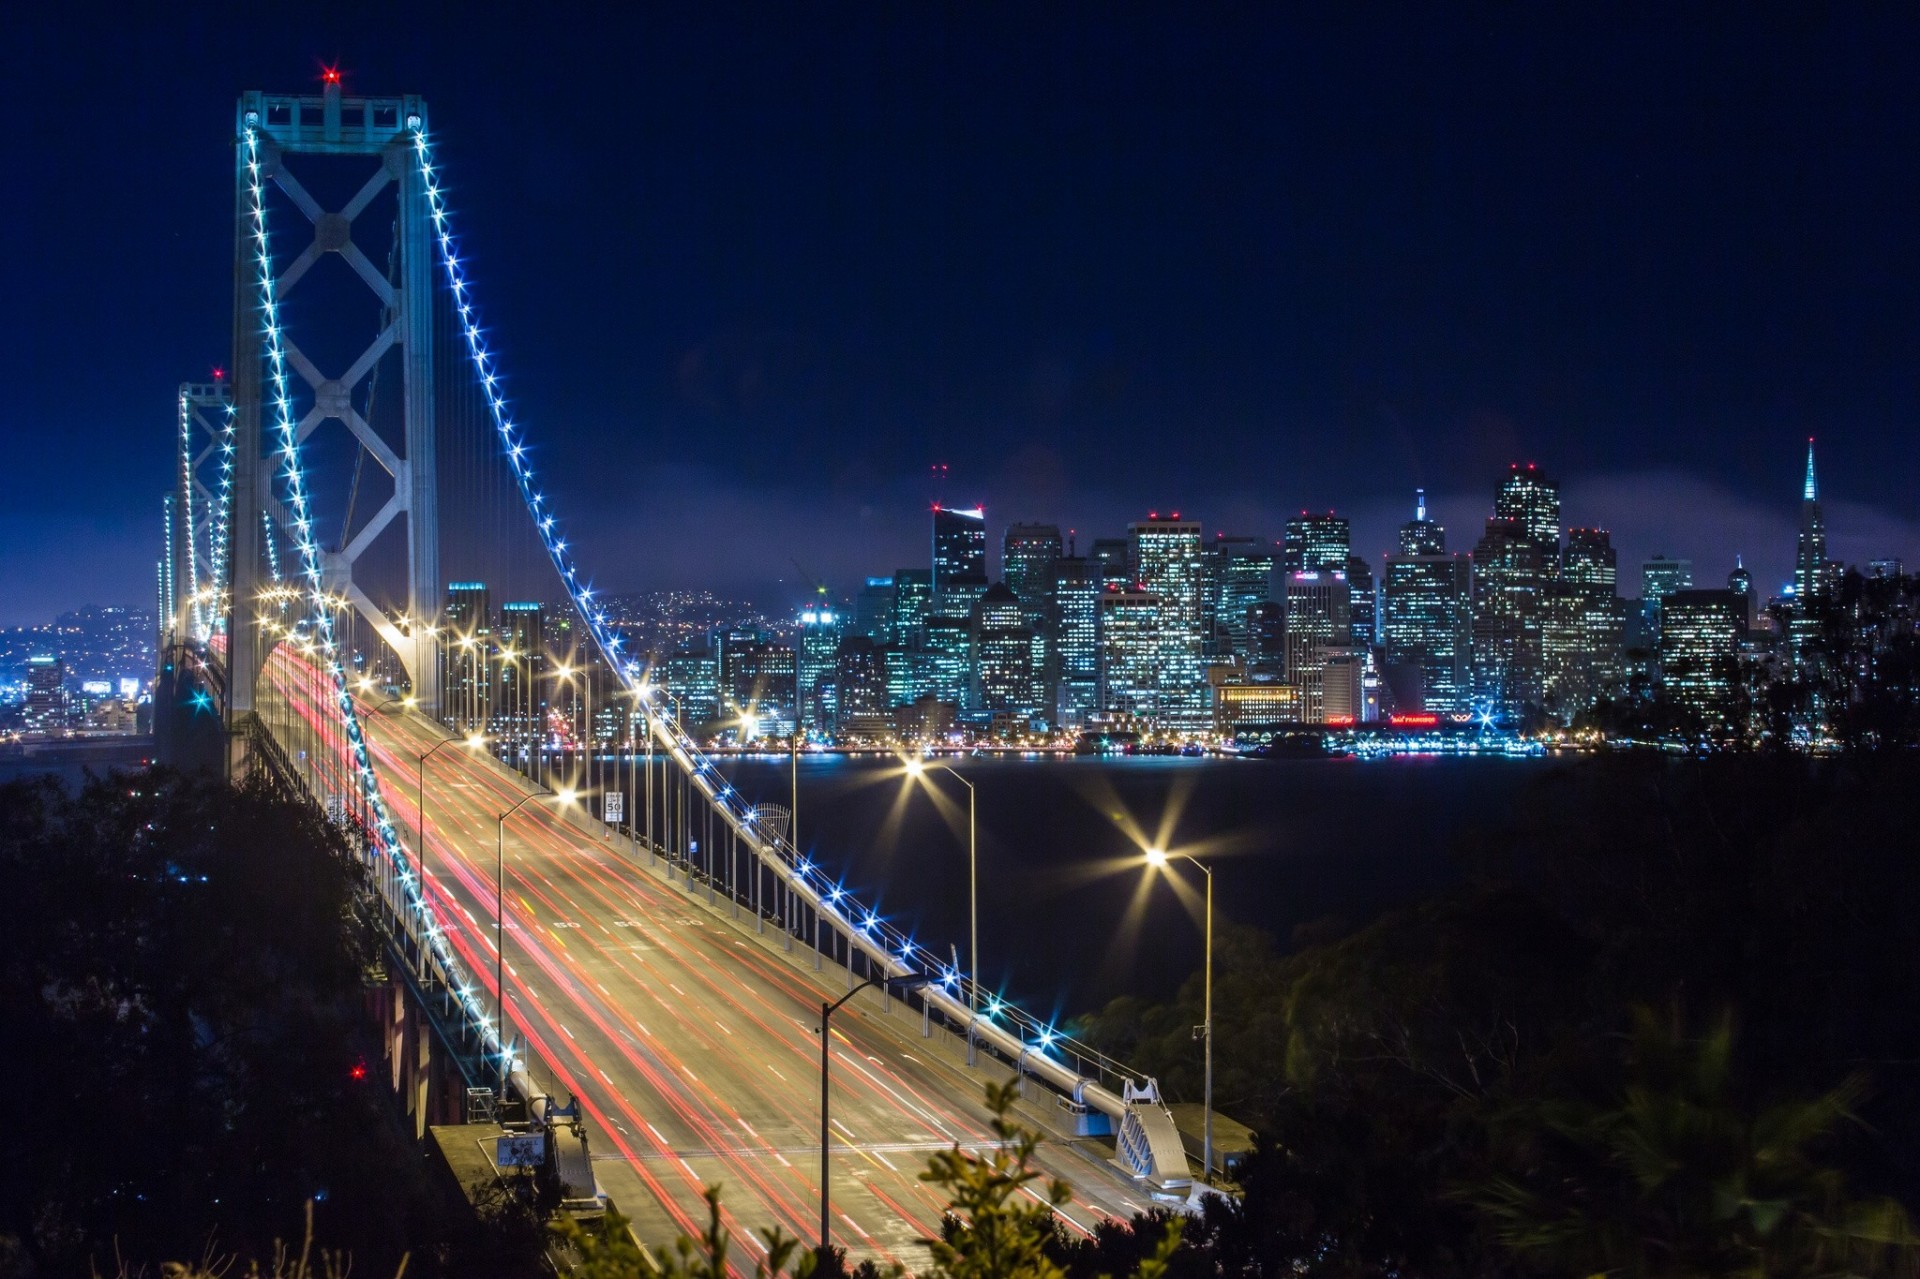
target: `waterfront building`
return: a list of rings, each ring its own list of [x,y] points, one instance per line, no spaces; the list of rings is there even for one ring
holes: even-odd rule
[[[1159,707],[1168,727],[1201,731],[1208,726],[1201,626],[1201,527],[1198,521],[1182,521],[1177,514],[1167,519],[1154,516],[1128,525],[1140,589],[1158,598],[1160,618]]]
[[[1322,673],[1332,651],[1349,647],[1351,595],[1345,572],[1323,569],[1294,571],[1286,576],[1285,679],[1302,690],[1304,720],[1314,723],[1325,722]]]
[[[1055,562],[1053,638],[1049,656],[1049,675],[1054,685],[1051,700],[1057,725],[1077,727],[1099,708],[1099,602],[1102,590],[1098,563],[1087,557],[1065,556]]]
[[[1211,566],[1208,585],[1212,615],[1207,630],[1220,636],[1220,650],[1244,664],[1250,656],[1249,614],[1253,607],[1272,600],[1276,559],[1275,548],[1263,538],[1221,535],[1209,549]]]
[[[1528,707],[1541,705],[1544,697],[1543,597],[1553,574],[1553,550],[1532,536],[1518,517],[1490,517],[1472,556],[1472,626],[1471,655],[1475,709],[1507,718],[1519,718]]]
[[[822,601],[807,605],[799,612],[796,666],[800,721],[804,726],[825,731],[831,727],[836,712],[828,692],[819,686],[835,674],[840,643],[845,631],[845,619],[842,613]]]
[[[1470,562],[1462,555],[1446,553],[1445,529],[1427,517],[1423,491],[1417,495],[1415,519],[1400,528],[1400,554],[1386,556],[1381,584],[1380,627],[1385,677],[1402,711],[1468,712],[1472,699],[1470,656],[1472,627]]]
[[[919,652],[920,670],[918,681],[922,693],[958,708],[965,703],[969,684],[972,631],[971,619],[966,616],[950,616],[943,613],[930,616],[924,624],[924,641]]]
[[[1285,521],[1282,544],[1282,571],[1287,574],[1309,571],[1331,570],[1345,573],[1351,550],[1350,524],[1348,520],[1333,513],[1314,514],[1304,511],[1300,515]]]
[[[1746,600],[1732,590],[1679,590],[1663,600],[1659,655],[1662,686],[1671,698],[1713,724],[1724,718],[1736,671],[1736,659],[1746,635],[1745,616]]]
[[[1164,700],[1165,635],[1162,623],[1162,605],[1158,596],[1148,591],[1107,588],[1098,599],[1100,668],[1099,673],[1099,706],[1106,716],[1155,724],[1163,718]]]
[[[878,739],[889,734],[892,727],[892,705],[888,690],[886,650],[864,634],[855,633],[845,637],[839,643],[835,657],[835,682],[837,697],[837,731],[844,737]]]
[[[720,670],[717,650],[706,639],[687,639],[678,642],[667,657],[662,685],[669,698],[668,712],[680,714],[687,730],[693,732],[720,719]]]
[[[1214,667],[1208,671],[1213,684],[1213,721],[1215,731],[1226,736],[1252,737],[1301,724],[1304,718],[1301,689],[1279,679],[1253,679],[1230,667]]]
[[[1027,622],[1022,600],[1005,582],[992,585],[973,610],[967,712],[976,718],[1009,715],[1029,718],[1040,712],[1039,681],[1034,658],[1034,632]]]
[[[760,736],[784,737],[796,730],[797,654],[793,647],[773,641],[765,632],[753,627],[733,628],[722,633],[719,648],[720,717],[724,727],[733,727],[741,718],[750,717]]]
[[[1547,701],[1563,722],[1571,722],[1572,717],[1618,686],[1624,637],[1624,615],[1617,589],[1617,556],[1606,529],[1568,528],[1561,554],[1558,579],[1546,593],[1543,642],[1547,669]]]
[[[932,510],[932,545],[931,586],[935,608],[950,615],[963,615],[966,607],[954,608],[947,598],[956,586],[978,582],[982,588],[967,600],[968,605],[983,592],[987,576],[984,508],[956,509],[935,505]]]

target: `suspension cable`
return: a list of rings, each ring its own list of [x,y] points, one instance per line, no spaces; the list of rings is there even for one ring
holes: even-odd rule
[[[353,770],[370,817],[378,851],[387,857],[392,874],[406,896],[405,908],[417,922],[422,944],[430,948],[469,1022],[478,1030],[489,1057],[512,1065],[512,1046],[485,1012],[436,919],[436,915],[387,808],[335,638],[332,612],[322,585],[321,552],[315,540],[290,395],[268,236],[258,130],[247,126],[241,138],[246,149],[259,311],[263,319],[277,448],[289,494],[292,521],[289,533],[297,548],[305,592],[312,607],[311,622],[334,689],[334,701],[343,722]]]

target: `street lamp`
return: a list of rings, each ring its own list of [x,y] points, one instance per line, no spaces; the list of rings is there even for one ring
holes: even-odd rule
[[[523,797],[497,818],[496,907],[496,988],[501,1048],[500,1083],[500,1102],[505,1103],[507,1090],[508,1054],[506,1049],[507,1037],[506,989],[504,983],[504,822],[526,804],[550,794],[562,805],[572,804],[575,793],[570,788],[556,793],[538,790]]]
[[[967,788],[969,796],[968,812],[969,822],[968,854],[969,860],[969,920],[970,942],[968,979],[969,983],[968,1066],[976,1065],[975,1024],[978,1018],[977,844],[976,797],[975,785],[945,763],[931,766],[952,776]],[[905,762],[909,776],[922,779],[931,767],[918,758],[910,758]]]
[[[829,1191],[830,1164],[829,1119],[830,1023],[831,1014],[867,987],[880,986],[888,995],[901,995],[928,984],[929,978],[925,974],[908,973],[899,976],[883,978],[869,977],[832,1003],[823,1002],[820,1032],[822,1043],[821,1070],[821,1159],[819,1256],[825,1257],[830,1244]]]
[[[477,749],[485,744],[485,738],[476,733],[464,738],[449,738],[436,744],[418,756],[417,791],[417,830],[423,874],[424,875],[427,838],[424,802],[424,783],[427,761],[444,748],[457,743],[465,745],[471,749]]]
[[[1213,1174],[1213,1029],[1212,1006],[1213,918],[1213,873],[1207,865],[1187,854],[1167,851],[1158,847],[1146,849],[1145,857],[1148,865],[1166,870],[1174,858],[1187,861],[1197,867],[1205,877],[1205,940],[1203,1026],[1204,1052],[1204,1105],[1203,1164],[1209,1184]]]

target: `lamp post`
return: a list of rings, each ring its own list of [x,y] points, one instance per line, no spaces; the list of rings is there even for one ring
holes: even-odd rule
[[[823,1001],[820,1032],[822,1044],[821,1067],[821,1150],[819,1254],[823,1259],[830,1244],[830,1140],[829,1120],[830,1020],[831,1014],[867,987],[880,986],[886,994],[900,995],[926,985],[930,979],[924,974],[907,973],[899,976],[884,978],[869,977],[837,1000],[829,1003]]]
[[[1146,861],[1153,867],[1167,868],[1174,857],[1186,861],[1197,867],[1205,877],[1205,937],[1203,1026],[1204,1054],[1204,1100],[1203,1165],[1210,1185],[1213,1174],[1213,1029],[1212,1004],[1213,916],[1213,873],[1207,865],[1187,854],[1171,853],[1159,848],[1149,848],[1146,853]]]
[[[500,1071],[500,1102],[506,1101],[508,1072],[506,993],[504,980],[504,822],[528,803],[549,794],[562,804],[570,804],[575,796],[571,789],[558,792],[536,791],[525,796],[498,816],[497,822],[496,903],[496,982],[500,1040],[502,1049]]]
[[[969,918],[970,948],[968,960],[969,1004],[969,1018],[967,1039],[968,1063],[970,1067],[976,1064],[975,1024],[978,1018],[977,846],[976,789],[969,780],[946,764],[928,765],[916,758],[906,761],[910,776],[922,777],[932,768],[948,773],[967,788],[969,799],[968,809],[969,825],[968,851],[969,867]]]
[[[424,803],[424,783],[427,762],[443,748],[457,743],[463,744],[474,750],[485,744],[485,738],[476,733],[464,738],[449,738],[436,744],[417,757],[418,768],[417,777],[417,804],[416,811],[420,849],[421,866],[424,877],[427,839],[426,818]]]

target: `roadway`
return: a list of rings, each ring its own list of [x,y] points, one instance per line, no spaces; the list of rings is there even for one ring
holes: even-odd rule
[[[820,1003],[845,993],[845,970],[830,963],[817,975],[803,944],[783,954],[777,928],[757,937],[750,911],[733,920],[724,896],[715,907],[584,813],[561,813],[551,797],[532,800],[506,821],[503,864],[508,1015],[543,1085],[582,1100],[600,1182],[650,1246],[703,1223],[702,1188],[721,1184],[724,1220],[748,1258],[761,1256],[760,1229],[777,1225],[810,1246],[818,1235]],[[931,1152],[953,1146],[981,1149],[993,1141],[982,1099],[985,1075],[965,1069],[962,1041],[939,1030],[923,1040],[920,1017],[868,990],[833,1015],[833,1232],[853,1262],[866,1257],[922,1269],[928,1258],[920,1239],[937,1233],[944,1200],[917,1178]],[[451,942],[478,985],[495,995],[495,877],[498,816],[536,790],[524,778],[482,753],[454,744],[428,763],[426,880]],[[1108,1144],[1048,1136],[1037,1153],[1040,1168],[1075,1188],[1059,1215],[1071,1231],[1087,1234],[1102,1217],[1127,1217],[1149,1206],[1146,1196],[1107,1166]],[[438,724],[399,709],[361,711],[390,813],[410,836],[417,830],[418,758],[448,736]],[[310,750],[314,768],[336,768],[339,736],[326,722],[326,681],[282,645],[267,667],[276,706],[262,706],[284,741]],[[1036,1105],[1053,1105],[1036,1084]]]

